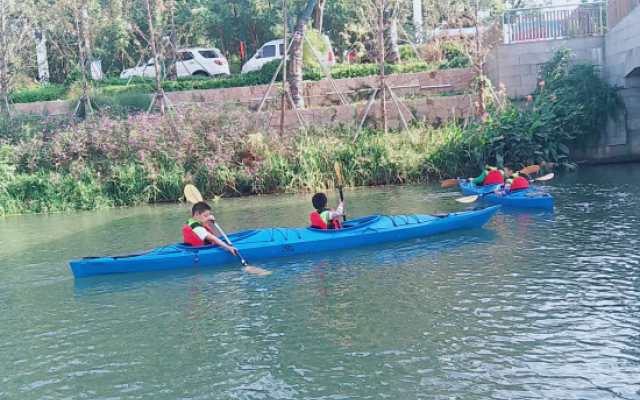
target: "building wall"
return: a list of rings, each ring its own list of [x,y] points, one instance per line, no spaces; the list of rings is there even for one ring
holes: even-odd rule
[[[491,50],[486,66],[487,75],[495,87],[501,83],[505,85],[509,97],[516,98],[528,95],[535,89],[540,68],[550,60],[555,50],[565,48],[569,49],[577,56],[570,61],[570,66],[582,62],[588,61],[600,65],[604,65],[605,47],[605,37],[589,37],[564,40],[550,40],[527,43],[520,43],[494,46]]]

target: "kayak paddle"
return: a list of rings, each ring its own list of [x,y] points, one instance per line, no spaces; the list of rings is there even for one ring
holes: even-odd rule
[[[189,184],[184,187],[184,194],[187,201],[194,204],[203,201],[203,197],[199,191],[194,185]],[[272,272],[262,269],[255,267],[249,266],[248,262],[242,257],[240,253],[236,249],[235,255],[238,257],[246,272],[262,276],[270,275]],[[220,226],[214,221],[214,225],[216,228],[224,238],[229,246],[233,246],[232,242],[229,239]]]
[[[472,203],[478,200],[478,199],[494,192],[488,192],[482,194],[463,197],[456,199],[456,202],[467,204]],[[550,180],[554,178],[554,173],[550,173],[538,178],[537,178],[530,182],[541,181],[546,181]]]
[[[340,200],[343,202],[344,201],[343,190],[343,186],[342,182],[340,166],[339,162],[336,161],[334,164],[334,168],[337,176],[338,182],[338,187],[340,196]],[[343,215],[343,221],[347,221],[347,219],[346,215]]]
[[[538,165],[530,165],[532,166],[528,166],[519,171],[520,173],[525,175],[537,173],[540,171],[540,166]]]
[[[444,180],[441,185],[442,188],[447,188],[457,186],[462,182],[458,179],[446,179],[448,180]]]

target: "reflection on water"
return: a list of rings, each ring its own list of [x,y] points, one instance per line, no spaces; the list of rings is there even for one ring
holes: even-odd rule
[[[583,168],[577,173],[560,177],[544,187],[557,198],[554,213],[504,209],[485,228],[381,246],[267,261],[258,266],[278,271],[264,278],[243,274],[236,266],[89,278],[74,281],[67,263],[68,259],[149,248],[177,241],[189,210],[185,204],[0,220],[0,399],[98,399],[115,398],[284,399],[391,398],[395,399],[578,398],[640,398],[640,258],[638,225],[640,186],[626,177],[640,175],[640,165]],[[454,201],[458,192],[432,187],[359,189],[345,193],[352,218],[377,213],[434,213],[465,209]],[[310,196],[267,196],[259,198],[225,200],[212,204],[218,220],[229,232],[263,226],[301,226],[308,219]]]

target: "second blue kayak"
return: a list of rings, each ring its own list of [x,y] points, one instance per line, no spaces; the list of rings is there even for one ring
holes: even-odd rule
[[[508,206],[528,208],[534,208],[552,210],[554,206],[553,202],[553,198],[550,194],[542,192],[535,188],[531,188],[520,190],[504,196],[497,195],[492,193],[495,189],[500,187],[500,185],[477,186],[467,181],[465,181],[460,184],[462,191],[465,195],[481,195],[480,200],[496,204]]]
[[[437,215],[420,215],[370,216],[343,223],[344,230],[321,230],[310,228],[278,228],[251,230],[236,233],[229,236],[235,246],[249,262],[261,259],[301,255],[316,252],[326,252],[355,247],[412,239],[462,229],[481,228],[497,212],[500,205],[477,210]],[[192,247],[179,243],[147,251],[114,256],[87,258],[69,263],[75,278],[99,275],[136,272],[172,270],[200,266],[209,266],[238,263],[237,259],[227,251],[215,245]]]

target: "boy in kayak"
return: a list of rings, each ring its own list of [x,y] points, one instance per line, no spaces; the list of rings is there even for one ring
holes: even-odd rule
[[[479,177],[475,178],[469,178],[468,180],[475,185],[480,186],[489,185],[500,184],[504,183],[505,179],[505,172],[500,170],[496,167],[491,166],[496,164],[496,160],[493,156],[485,162],[485,168],[483,172]]]
[[[494,193],[501,196],[504,196],[514,191],[525,189],[530,187],[528,180],[517,172],[515,165],[511,164],[506,164],[504,167],[504,172],[506,176],[506,180],[504,185],[494,190]]]
[[[192,217],[183,228],[182,230],[184,242],[193,246],[201,246],[211,244],[215,244],[229,251],[235,256],[237,249],[228,245],[216,237],[208,223],[211,222],[215,222],[215,218],[211,213],[211,207],[205,202],[197,202],[192,208]]]
[[[345,202],[340,201],[338,208],[334,211],[327,208],[328,200],[326,194],[322,193],[318,193],[313,196],[312,201],[313,207],[317,210],[310,215],[312,228],[320,229],[324,230],[329,229],[341,229],[340,217],[346,215],[344,211]]]

